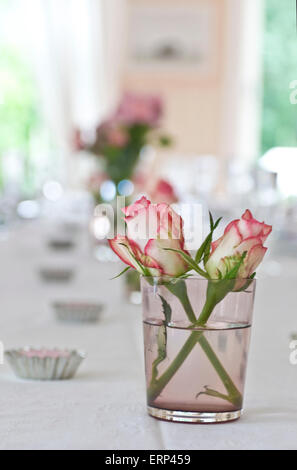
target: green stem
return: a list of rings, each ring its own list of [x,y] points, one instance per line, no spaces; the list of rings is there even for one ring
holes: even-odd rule
[[[192,332],[182,348],[165,372],[161,376],[158,380],[152,381],[147,391],[148,402],[152,402],[156,399],[178,370],[186,359],[194,347],[198,342],[207,356],[213,366],[221,379],[228,392],[230,399],[235,405],[240,406],[242,399],[241,395],[227,372],[222,365],[208,342],[204,336],[204,330]],[[215,306],[227,293],[224,296],[223,293],[218,295],[214,288],[213,290],[214,285],[210,280],[208,287],[207,298],[203,309],[198,319],[193,322],[192,318],[195,316],[187,295],[184,300],[181,299],[181,290],[178,294],[172,291],[174,285],[170,286],[170,291],[179,298],[186,311],[188,317],[195,326],[201,326],[205,325]],[[190,305],[190,311],[185,309]],[[185,284],[182,291],[186,290]]]
[[[203,334],[198,340],[198,342],[212,364],[219,376],[228,392],[228,397],[231,402],[236,406],[240,407],[242,403],[242,396],[225,369],[221,363],[207,340]]]
[[[207,298],[201,313],[198,319],[195,323],[195,326],[204,326],[207,322],[213,310],[217,303],[215,298],[212,296],[207,295]]]
[[[169,382],[183,363],[190,353],[196,344],[199,336],[204,333],[201,331],[196,331],[191,333],[191,334],[171,364],[167,369],[157,381],[152,382],[147,391],[147,397],[149,402],[154,401]]]
[[[178,298],[182,305],[186,313],[188,318],[191,323],[196,323],[197,320],[194,312],[191,305],[190,301],[188,297],[186,285],[185,281],[178,281],[177,284],[169,284],[171,283],[166,284],[167,289],[174,295]]]

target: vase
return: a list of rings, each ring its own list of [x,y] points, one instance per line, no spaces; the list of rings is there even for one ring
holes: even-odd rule
[[[142,294],[145,364],[148,414],[158,419],[169,421],[196,423],[213,423],[237,420],[242,415],[243,398],[249,348],[256,280],[248,280],[240,285],[240,291],[235,291],[235,280],[217,281],[209,281],[203,278],[191,277],[184,279],[143,278],[141,282]]]

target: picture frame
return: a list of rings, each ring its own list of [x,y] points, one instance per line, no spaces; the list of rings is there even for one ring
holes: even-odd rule
[[[129,9],[128,62],[128,69],[136,71],[177,74],[186,72],[206,78],[213,76],[216,72],[218,63],[218,30],[217,25],[219,13],[216,0],[204,1],[199,1],[186,3],[166,2],[131,2]]]

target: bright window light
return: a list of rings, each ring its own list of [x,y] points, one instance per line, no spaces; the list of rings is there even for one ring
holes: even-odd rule
[[[297,185],[296,181],[297,167],[297,147],[275,147],[266,152],[260,160],[260,166],[266,170],[272,172],[277,173],[278,177],[278,186],[279,190],[284,197],[297,196]]]

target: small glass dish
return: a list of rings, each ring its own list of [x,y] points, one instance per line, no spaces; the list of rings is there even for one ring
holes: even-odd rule
[[[59,321],[68,322],[93,323],[98,321],[104,307],[102,303],[94,303],[74,301],[69,302],[63,301],[57,301],[52,304],[53,309],[55,310],[56,316]]]
[[[82,351],[55,348],[53,349],[41,348],[25,347],[18,349],[12,349],[5,352],[5,356],[16,376],[23,379],[47,381],[52,380],[62,380],[71,379],[75,374],[80,364],[87,355]]]
[[[74,241],[72,239],[64,238],[53,238],[48,241],[48,246],[53,250],[60,251],[73,249],[75,245]]]
[[[40,268],[39,272],[40,276],[44,281],[49,282],[64,282],[69,281],[73,278],[74,274],[74,270],[70,268],[53,268],[49,267],[47,268]]]

